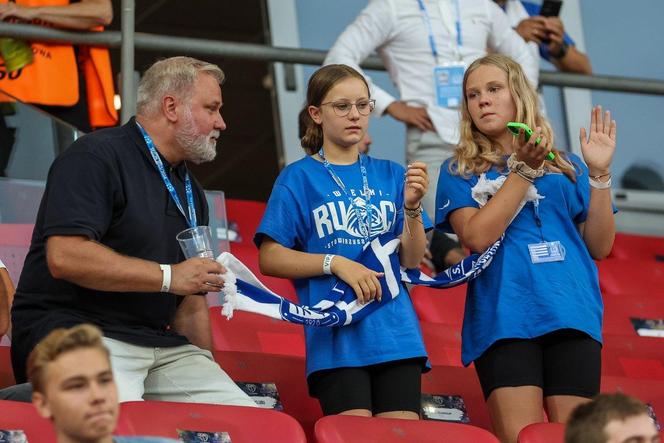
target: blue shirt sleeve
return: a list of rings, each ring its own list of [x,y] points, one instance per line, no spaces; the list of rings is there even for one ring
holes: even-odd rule
[[[307,224],[307,219],[304,217],[301,206],[293,194],[290,188],[283,184],[276,183],[273,188],[265,212],[257,230],[254,240],[256,245],[259,249],[265,235],[266,235],[285,247],[293,249],[301,249],[304,244],[304,234]]]
[[[449,167],[450,161],[449,159],[442,164],[440,171],[439,179],[437,187],[435,224],[436,228],[440,229],[446,232],[454,232],[449,222],[449,214],[455,210],[465,207],[470,207],[479,208],[479,204],[472,198],[472,182],[476,180],[475,176],[467,179],[450,171]]]

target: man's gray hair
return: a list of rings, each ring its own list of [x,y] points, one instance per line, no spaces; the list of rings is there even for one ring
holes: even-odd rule
[[[183,56],[177,56],[155,62],[144,74],[139,83],[137,94],[137,115],[152,116],[157,112],[165,95],[173,95],[187,102],[193,92],[193,87],[199,73],[205,73],[214,77],[220,85],[225,81],[225,73],[216,65],[189,57]]]

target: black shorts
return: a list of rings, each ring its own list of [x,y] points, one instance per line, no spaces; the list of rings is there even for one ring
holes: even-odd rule
[[[570,395],[591,398],[599,393],[601,370],[601,344],[582,332],[570,329],[563,329],[532,339],[504,339],[496,342],[474,361],[479,380],[486,400],[494,389],[502,387],[537,386],[542,388],[544,397],[556,395]]]
[[[419,414],[421,401],[421,375],[425,362],[424,358],[414,358],[361,367],[347,367],[316,371],[309,376],[308,381],[311,395],[319,399],[324,415],[334,415],[347,410],[356,409],[372,410],[372,414],[395,411],[411,411]]]

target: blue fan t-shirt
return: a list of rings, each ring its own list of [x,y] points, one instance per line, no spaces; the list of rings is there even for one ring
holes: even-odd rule
[[[364,242],[356,215],[347,196],[335,182],[322,163],[307,156],[285,168],[276,181],[254,241],[259,246],[266,235],[285,247],[309,253],[339,255],[355,260],[359,258]],[[400,295],[356,324],[332,328],[305,326],[307,365],[307,376],[316,371],[341,367],[359,367],[403,359],[422,357],[424,363],[427,356],[417,318],[406,288],[402,283]],[[386,232],[401,234],[404,222],[403,217],[404,168],[394,162],[363,156],[371,197],[371,237]],[[299,300],[304,305],[313,306],[328,296],[337,279],[334,275],[294,280]],[[348,165],[330,165],[344,184],[349,195],[357,205],[364,208],[363,185],[359,163]],[[431,223],[424,213],[425,228],[431,228]]]
[[[528,201],[506,230],[504,239],[492,262],[480,276],[469,283],[466,302],[462,334],[462,362],[467,366],[496,341],[508,338],[534,338],[556,330],[569,328],[584,332],[601,344],[601,335],[603,306],[596,267],[576,226],[586,220],[590,198],[588,169],[578,156],[567,154],[577,171],[576,184],[561,173],[548,173],[533,182],[539,196],[538,212],[542,227],[537,227],[534,203]],[[449,172],[450,159],[442,164],[437,190],[436,205],[436,227],[448,232],[453,232],[448,215],[458,209],[466,207],[480,208],[479,202],[472,197],[473,187],[477,192],[478,176],[474,175],[467,178]],[[528,245],[543,241],[560,241],[566,252],[564,261],[533,264],[531,260]],[[493,180],[505,174],[494,167],[484,174],[486,179]]]

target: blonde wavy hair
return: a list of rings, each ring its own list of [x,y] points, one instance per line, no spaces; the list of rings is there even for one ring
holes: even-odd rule
[[[529,83],[520,65],[508,57],[500,54],[491,54],[476,60],[466,70],[463,81],[463,94],[460,129],[460,142],[449,165],[449,172],[467,177],[471,175],[477,175],[486,172],[494,166],[504,170],[506,166],[503,152],[484,134],[476,127],[469,113],[466,92],[466,86],[469,75],[482,66],[494,66],[506,73],[509,90],[516,106],[516,114],[513,121],[523,122],[533,129],[539,127],[551,146],[555,146],[554,134],[549,123],[542,115],[539,108],[539,98],[536,91]],[[570,180],[576,181],[576,170],[565,154],[554,148],[552,150],[556,155],[555,160],[551,162],[546,161],[545,167],[548,171],[564,173]]]

